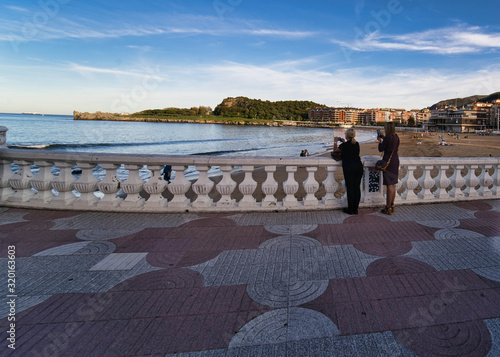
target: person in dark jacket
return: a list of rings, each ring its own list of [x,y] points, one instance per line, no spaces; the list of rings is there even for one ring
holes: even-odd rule
[[[360,153],[360,148],[359,143],[355,140],[356,132],[354,128],[348,128],[345,133],[345,139],[339,137],[338,141],[343,142],[337,147],[337,139],[334,143],[334,151],[341,151],[342,155],[342,165],[347,194],[348,207],[343,209],[343,212],[353,215],[358,214],[358,208],[361,197],[361,190],[360,186],[363,173],[363,166],[359,155]]]
[[[380,136],[376,139],[379,141],[378,150],[384,154],[382,160],[389,163],[385,171],[383,171],[383,185],[387,185],[386,196],[386,204],[385,208],[381,210],[381,213],[391,215],[394,213],[394,204],[396,193],[396,184],[398,183],[399,171],[399,161],[398,150],[400,141],[398,135],[396,134],[394,122],[386,122],[384,127],[385,131],[385,135]]]

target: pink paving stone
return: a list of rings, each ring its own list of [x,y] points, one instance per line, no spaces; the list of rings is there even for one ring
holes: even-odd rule
[[[364,253],[372,255],[384,257],[388,257],[402,255],[409,252],[412,248],[411,242],[390,242],[386,243],[360,243],[354,244],[354,247]]]
[[[487,211],[492,209],[493,207],[489,204],[487,202],[481,201],[467,201],[463,202],[459,202],[455,203],[455,206],[466,209],[477,211]]]

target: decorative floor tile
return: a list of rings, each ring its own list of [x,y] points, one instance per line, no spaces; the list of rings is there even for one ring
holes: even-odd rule
[[[105,258],[97,264],[90,268],[91,271],[102,270],[130,270],[134,268],[142,259],[146,257],[147,253],[111,253]]]

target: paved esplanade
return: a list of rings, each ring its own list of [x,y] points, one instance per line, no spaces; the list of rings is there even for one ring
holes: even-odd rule
[[[44,211],[0,208],[0,234],[2,253],[2,295],[7,296],[8,246],[15,246],[15,350],[10,349],[3,331],[0,349],[0,355],[45,356],[246,356],[500,356],[500,199],[468,202],[397,207],[394,215],[386,216],[373,209],[363,209],[358,216],[347,216],[339,210],[318,212],[211,214],[141,214]],[[2,304],[1,331],[9,330],[9,304]]]

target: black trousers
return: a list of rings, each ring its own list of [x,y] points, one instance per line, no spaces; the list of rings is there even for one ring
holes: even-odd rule
[[[346,186],[348,206],[348,211],[351,213],[357,213],[361,197],[361,190],[360,186],[363,174],[363,166],[354,166],[343,168],[345,184]]]

